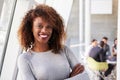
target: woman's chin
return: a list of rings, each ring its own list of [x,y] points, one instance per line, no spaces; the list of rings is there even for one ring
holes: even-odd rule
[[[48,42],[48,40],[39,40],[38,42],[42,44],[47,44]]]

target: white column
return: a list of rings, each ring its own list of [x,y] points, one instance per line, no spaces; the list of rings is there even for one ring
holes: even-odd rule
[[[67,27],[66,27],[68,22],[71,11],[73,2],[73,0],[46,0],[46,4],[51,6],[63,17],[65,25],[65,31]],[[61,7],[61,5],[62,5],[62,6]]]
[[[37,2],[38,4],[42,4],[40,3],[45,4],[46,0],[35,0],[35,2]]]
[[[118,41],[117,50],[118,55],[117,53],[117,80],[120,80],[120,0],[118,0],[118,24],[117,37]]]
[[[84,36],[84,27],[83,22],[84,24],[83,17],[84,19],[83,10],[84,7],[83,6],[83,3],[84,5],[83,0],[79,0],[79,45],[80,43],[79,50],[80,50],[79,53],[80,51],[79,56],[80,58],[82,54],[83,56],[83,50]]]
[[[90,21],[91,17],[91,0],[85,0],[85,51],[86,49],[89,45],[90,43],[91,33],[91,29],[90,31],[91,27],[91,19]]]
[[[2,71],[0,76],[0,80],[16,80],[17,66],[16,62],[17,60],[19,48],[19,44],[17,38],[17,31],[20,24],[21,20],[25,14],[28,9],[30,1],[28,0],[17,0],[17,3],[14,4],[16,4],[15,8],[15,12],[11,15],[14,15],[10,26],[12,26],[8,29],[10,29],[9,37],[5,39],[8,39],[7,45],[5,51],[6,49],[5,53],[5,55]]]

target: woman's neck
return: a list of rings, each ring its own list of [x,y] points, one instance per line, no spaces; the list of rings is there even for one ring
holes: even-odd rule
[[[38,52],[44,52],[49,50],[49,45],[47,44],[34,44],[33,48],[32,49],[33,51]]]

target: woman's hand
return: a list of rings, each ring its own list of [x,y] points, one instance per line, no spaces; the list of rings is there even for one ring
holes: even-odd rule
[[[83,65],[79,64],[77,64],[72,70],[72,72],[71,72],[69,77],[72,77],[78,74],[83,72],[84,70],[84,69]]]

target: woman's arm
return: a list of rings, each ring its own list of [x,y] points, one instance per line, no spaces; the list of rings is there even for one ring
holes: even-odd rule
[[[83,65],[79,64],[77,64],[72,70],[72,72],[71,72],[69,77],[72,77],[78,75],[78,74],[83,72],[84,70],[84,69]]]
[[[77,59],[73,53],[70,49],[66,47],[66,56],[70,65],[70,66],[72,70],[72,72],[71,72],[69,77],[72,77],[77,75],[78,74],[83,72],[84,70],[83,64],[82,66],[79,61]]]
[[[18,57],[18,67],[20,75],[22,79],[20,80],[35,80],[34,75],[33,77],[33,73],[30,67],[29,62],[27,59],[27,56],[23,54],[27,54],[25,53],[24,53],[22,54]]]

